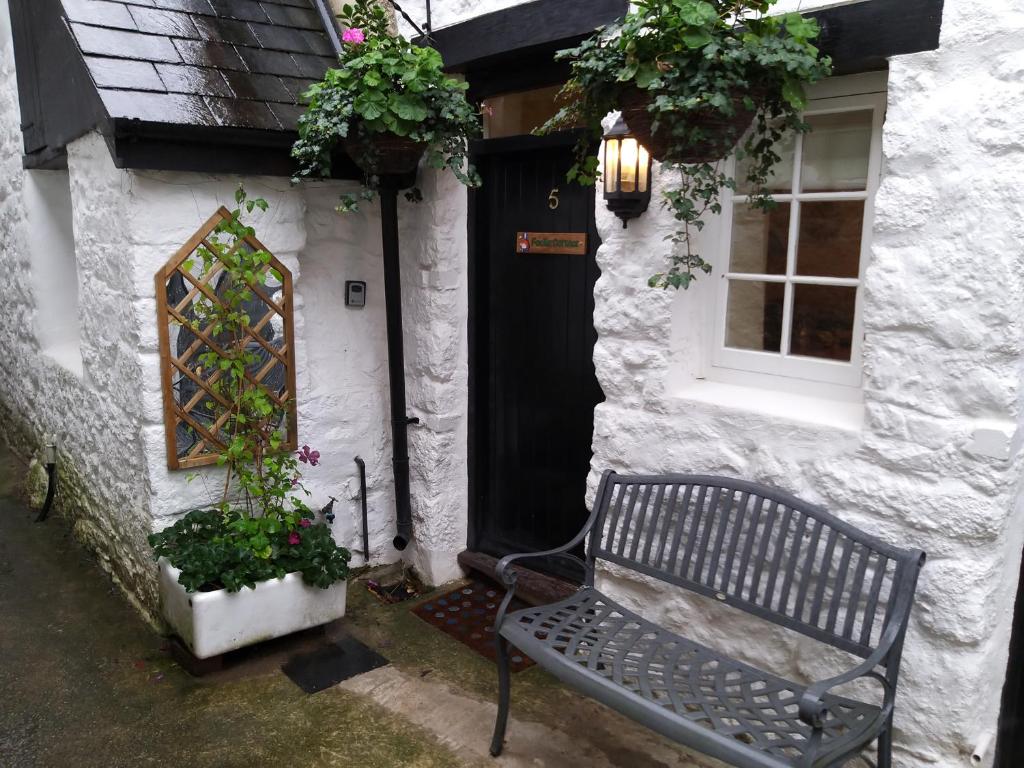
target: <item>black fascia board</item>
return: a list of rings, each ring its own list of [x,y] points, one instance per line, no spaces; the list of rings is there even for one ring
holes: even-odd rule
[[[296,132],[182,125],[178,126],[134,120],[115,119],[110,121],[104,133],[116,167],[135,169],[292,177],[298,168],[291,154],[291,147],[298,137]],[[362,180],[363,174],[342,150],[333,153],[331,180]]]
[[[61,3],[56,0],[11,0],[10,7],[19,103],[21,109],[24,150],[23,165],[27,168],[54,168],[66,161],[66,144],[100,125],[106,113],[67,25]]]
[[[556,50],[584,39],[598,28],[621,20],[628,9],[628,0],[534,0],[507,9],[486,14],[431,32],[430,43],[441,52],[448,71],[460,72],[496,64],[510,57],[518,59],[532,50]]]
[[[576,45],[600,26],[616,22],[624,16],[628,3],[618,0],[538,0],[484,15],[432,32],[431,42],[442,54],[447,70],[467,74],[473,97],[480,98],[505,90],[517,90],[555,82],[569,74],[566,62],[552,62],[555,51]],[[833,58],[835,76],[887,69],[889,57],[938,49],[944,0],[862,0],[804,13],[818,20],[822,27],[821,50]]]
[[[890,57],[934,50],[939,47],[944,0],[864,0],[860,2],[812,11],[804,14],[817,19],[823,30],[819,45],[823,52],[832,57],[835,76],[887,69]]]

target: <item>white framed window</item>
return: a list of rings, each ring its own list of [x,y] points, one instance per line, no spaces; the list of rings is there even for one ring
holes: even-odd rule
[[[874,201],[880,177],[882,128],[886,104],[884,92],[819,99],[810,102],[804,117],[813,129],[809,133],[790,137],[778,153],[783,157],[770,184],[777,206],[767,213],[753,207],[741,181],[735,193],[723,201],[722,258],[715,266],[720,276],[714,311],[714,337],[711,345],[710,377],[733,383],[763,384],[800,392],[825,387],[844,400],[859,397],[862,374],[862,282],[871,247]],[[745,175],[743,167],[734,167],[738,181]]]

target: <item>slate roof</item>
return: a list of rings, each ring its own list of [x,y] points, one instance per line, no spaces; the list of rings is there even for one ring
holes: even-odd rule
[[[310,0],[61,0],[75,42],[110,118],[190,126],[246,128],[275,131],[294,130],[302,110],[298,105],[300,94],[335,62],[332,48]]]

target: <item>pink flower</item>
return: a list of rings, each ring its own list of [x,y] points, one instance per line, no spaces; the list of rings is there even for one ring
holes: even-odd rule
[[[300,536],[297,532],[293,532],[289,534],[288,541],[289,545],[297,545],[302,541]]]
[[[365,40],[365,33],[359,28],[351,28],[344,31],[342,38],[344,42],[356,45],[362,44]]]
[[[311,526],[311,522],[308,518],[304,518],[299,521],[299,525],[303,528],[307,528]]]
[[[320,452],[313,450],[311,451],[308,445],[303,445],[301,449],[297,453],[298,459],[304,463],[308,463],[312,466],[317,466],[320,459]]]

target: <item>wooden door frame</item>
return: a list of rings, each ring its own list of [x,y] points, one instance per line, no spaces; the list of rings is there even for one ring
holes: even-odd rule
[[[486,483],[486,435],[482,432],[490,424],[479,408],[481,395],[480,356],[481,333],[487,326],[484,317],[487,291],[481,281],[488,277],[487,266],[483,260],[487,256],[488,248],[482,240],[486,235],[482,218],[488,213],[480,191],[470,189],[467,214],[468,226],[468,255],[467,278],[468,312],[468,466],[468,525],[467,546],[472,550],[481,540],[483,515],[486,514],[481,494]],[[579,132],[565,132],[541,137],[519,136],[472,141],[470,159],[474,162],[480,157],[515,153],[535,149],[550,149],[565,148],[568,153],[579,139]]]

